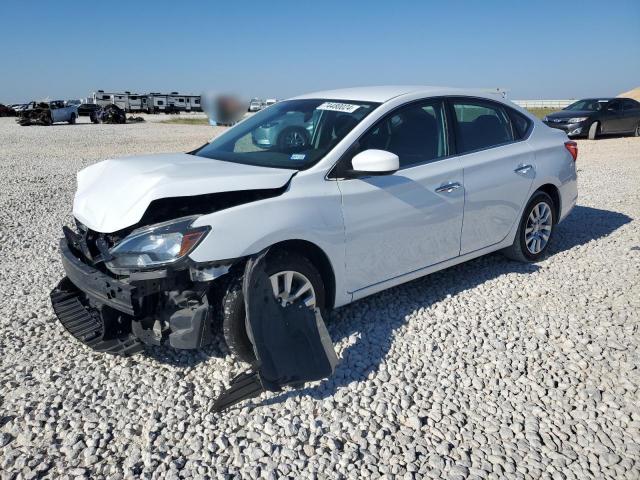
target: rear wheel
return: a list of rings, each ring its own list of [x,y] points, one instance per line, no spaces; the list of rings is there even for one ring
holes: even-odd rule
[[[523,213],[514,242],[512,245],[503,251],[506,256],[514,260],[528,263],[535,262],[543,258],[551,241],[555,226],[557,221],[555,211],[555,205],[553,200],[546,192],[538,191],[532,196]]]
[[[274,296],[284,306],[300,300],[310,308],[323,308],[325,301],[325,293],[322,279],[317,269],[306,257],[294,252],[279,251],[267,257],[266,271],[270,278]],[[229,279],[222,297],[221,309],[223,334],[228,347],[233,355],[240,360],[249,363],[253,362],[255,358],[252,344],[247,333],[245,306],[242,291],[242,275],[237,275]]]
[[[600,126],[599,122],[593,122],[590,127],[588,133],[588,138],[591,140],[595,140],[599,134],[600,132]]]

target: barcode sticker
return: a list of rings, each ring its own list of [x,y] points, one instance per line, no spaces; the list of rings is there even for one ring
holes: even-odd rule
[[[352,113],[357,110],[361,106],[351,104],[331,102],[326,102],[317,107],[317,110],[325,110],[342,112],[347,113]]]

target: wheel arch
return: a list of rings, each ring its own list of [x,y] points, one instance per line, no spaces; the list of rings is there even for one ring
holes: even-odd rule
[[[550,183],[546,183],[538,187],[535,192],[541,191],[549,195],[552,199],[554,203],[554,210],[556,221],[557,223],[560,219],[560,216],[562,211],[561,206],[561,199],[559,189],[554,185]]]
[[[325,300],[327,309],[333,308],[336,296],[336,283],[335,272],[327,254],[318,245],[306,240],[292,239],[282,241],[274,244],[269,247],[270,251],[277,250],[293,251],[307,258],[318,270],[322,278],[325,290]]]

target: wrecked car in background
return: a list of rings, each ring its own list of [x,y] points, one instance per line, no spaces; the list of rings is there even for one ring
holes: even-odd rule
[[[127,120],[125,110],[114,104],[108,104],[98,109],[96,109],[90,112],[90,119],[92,123],[120,124],[124,124]]]
[[[101,106],[97,104],[89,103],[83,103],[78,106],[78,112],[79,116],[88,116],[90,117],[92,113],[96,111],[101,109]]]
[[[16,116],[16,112],[12,107],[4,105],[5,104],[0,104],[0,117]]]
[[[22,126],[37,125],[48,126],[55,123],[64,122],[75,125],[78,114],[77,105],[73,105],[65,106],[64,101],[59,100],[48,102],[31,102],[23,109],[17,113],[16,122]]]
[[[425,87],[372,87],[315,93],[280,102],[248,118],[194,152],[109,159],[79,171],[73,209],[76,225],[64,228],[60,248],[66,275],[50,296],[58,318],[71,334],[96,350],[127,355],[140,350],[143,343],[191,350],[210,343],[215,328],[221,328],[230,350],[241,360],[255,362],[257,338],[248,329],[243,283],[247,261],[265,250],[264,267],[275,302],[284,308],[294,305],[322,312],[438,270],[498,250],[519,261],[534,262],[544,257],[557,224],[569,213],[577,199],[576,167],[577,147],[560,131],[542,127],[540,120],[497,95],[474,91]],[[304,141],[255,144],[255,133],[278,123],[304,131]]]

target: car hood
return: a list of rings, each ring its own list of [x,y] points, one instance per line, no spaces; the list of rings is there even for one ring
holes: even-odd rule
[[[92,230],[103,233],[111,233],[138,223],[151,202],[158,199],[173,197],[181,197],[224,192],[277,188],[284,186],[297,171],[231,163],[188,154],[178,153],[148,155],[106,160],[81,170],[77,175],[77,191],[74,199],[73,214],[81,222]]]
[[[552,113],[546,116],[548,117],[546,118],[560,119],[580,117],[588,117],[595,113],[594,111],[589,111],[587,110],[583,111],[573,110],[571,111],[563,110],[561,111]]]

